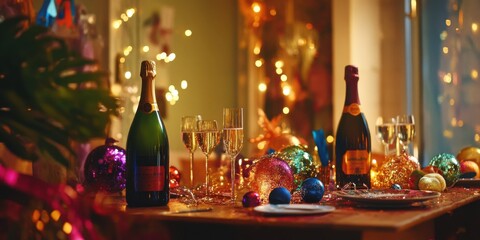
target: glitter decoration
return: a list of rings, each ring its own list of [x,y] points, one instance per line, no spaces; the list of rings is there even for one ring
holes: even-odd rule
[[[107,138],[104,145],[99,146],[92,150],[87,157],[85,162],[84,171],[85,179],[83,184],[87,190],[94,191],[104,191],[113,193],[122,191],[126,186],[126,150],[113,144],[118,141],[111,138]]]
[[[466,161],[472,161],[476,162],[479,167],[480,165],[480,148],[469,146],[471,147],[466,147],[462,149],[458,152],[456,157],[457,161],[461,162]]]
[[[268,198],[270,204],[289,204],[291,200],[291,194],[289,190],[283,187],[276,187],[278,188],[274,188],[270,193]]]
[[[460,175],[460,165],[456,158],[453,154],[446,153],[442,153],[434,156],[430,161],[428,165],[431,166],[437,167],[438,169],[442,171],[441,174],[445,179],[447,187],[452,187],[458,179]]]
[[[406,153],[399,155],[394,155],[390,156],[382,165],[379,169],[376,178],[372,179],[372,188],[386,189],[391,188],[393,184],[397,184],[403,189],[408,189],[410,186],[410,177],[413,171],[420,169],[420,165],[418,161],[415,157],[411,156]]]
[[[316,203],[320,201],[323,197],[325,190],[324,185],[319,179],[315,178],[306,178],[308,179],[304,180],[301,186],[301,190],[300,190],[302,198],[303,201],[309,203]]]
[[[280,151],[272,154],[275,156],[286,161],[292,170],[294,175],[294,183],[297,190],[299,189],[302,183],[305,179],[317,176],[317,170],[319,166],[314,162],[313,157],[307,150],[306,148],[300,145],[291,145],[280,150]]]
[[[260,196],[257,192],[251,191],[249,191],[243,195],[242,202],[242,206],[245,207],[255,207],[261,204],[261,201]]]
[[[274,188],[279,187],[283,187],[289,190],[293,190],[295,188],[294,183],[294,178],[293,173],[290,167],[287,162],[281,159],[267,155],[255,161],[254,162],[251,167],[249,181],[250,182],[251,190],[259,193],[262,201],[268,199],[269,194]]]

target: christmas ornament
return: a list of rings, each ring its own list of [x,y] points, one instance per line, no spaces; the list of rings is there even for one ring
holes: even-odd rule
[[[426,173],[423,171],[419,169],[415,169],[411,174],[409,178],[409,188],[412,189],[417,190],[419,189],[418,186],[419,181]]]
[[[475,161],[465,160],[460,162],[460,172],[462,175],[463,176],[468,174],[466,173],[471,173],[468,175],[474,175],[470,178],[476,177],[474,178],[479,178],[480,174],[480,170],[478,165]]]
[[[390,188],[394,184],[399,184],[402,189],[408,189],[410,186],[409,182],[411,174],[414,170],[420,169],[420,165],[417,159],[405,153],[403,154],[390,156],[382,165],[379,169],[376,178],[372,180],[372,185],[377,188]]]
[[[283,187],[276,187],[278,188],[274,188],[270,193],[268,198],[270,204],[289,204],[291,200],[291,194],[289,190]]]
[[[304,180],[312,177],[316,177],[317,173],[318,165],[314,162],[313,157],[307,150],[306,148],[300,145],[294,145],[283,148],[278,152],[272,154],[275,156],[287,162],[292,170],[294,175],[294,183],[296,188],[298,189]]]
[[[178,187],[180,184],[181,174],[179,170],[174,166],[170,166],[169,169],[169,176],[170,178],[169,187],[172,188]]]
[[[480,167],[480,148],[469,146],[471,147],[466,147],[460,150],[457,155],[456,157],[457,161],[461,162],[466,161],[472,161],[476,162]]]
[[[324,194],[324,185],[319,179],[315,178],[308,178],[302,182],[301,188],[300,193],[301,191],[302,200],[305,202],[310,203],[314,203],[319,202],[322,198]]]
[[[249,180],[252,190],[258,192],[260,195],[261,199],[267,199],[269,194],[274,188],[279,187],[284,187],[289,190],[293,190],[295,186],[294,185],[294,176],[292,171],[290,167],[287,162],[281,159],[268,155],[267,155],[257,160],[252,164],[249,177]]]
[[[446,181],[442,175],[438,173],[429,173],[427,174],[426,174],[422,177],[426,177],[435,178],[439,181],[440,185],[440,191],[444,191],[446,188]]]
[[[441,192],[442,191],[442,187],[440,182],[436,178],[432,177],[422,177],[419,181],[419,189],[421,190],[425,190]]]
[[[112,138],[106,138],[105,145],[99,146],[92,150],[87,157],[85,162],[84,171],[85,179],[83,183],[87,190],[111,192],[112,193],[121,191],[125,188],[126,180],[126,150],[113,144],[117,141]]]
[[[392,185],[391,188],[391,189],[400,190],[402,189],[401,185],[396,183]]]
[[[428,165],[431,166],[437,167],[441,171],[441,175],[445,178],[447,187],[449,187],[453,186],[458,179],[460,174],[460,165],[454,155],[447,153],[442,153],[433,157],[430,161]]]
[[[256,144],[256,146],[260,156],[261,156],[268,151],[272,150],[274,151],[278,151],[285,147],[293,145],[302,145],[307,146],[308,142],[304,139],[293,135],[283,130],[280,125],[282,119],[282,115],[278,115],[270,121],[262,109],[258,109],[259,118],[258,123],[263,130],[263,133],[258,136],[258,137],[250,139],[250,142]]]
[[[243,207],[255,207],[261,204],[261,201],[260,196],[257,192],[251,191],[245,193],[242,199],[242,203]]]

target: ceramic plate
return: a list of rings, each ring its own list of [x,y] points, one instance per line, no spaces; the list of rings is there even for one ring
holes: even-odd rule
[[[401,190],[389,189],[383,190],[345,190],[336,192],[337,196],[341,197],[344,199],[366,204],[383,204],[391,206],[400,205],[409,205],[418,202],[420,202],[437,198],[442,195],[441,193],[433,191],[414,190],[406,189]]]
[[[454,187],[480,187],[480,179],[472,178],[460,178],[454,185]]]
[[[328,213],[334,211],[336,207],[323,205],[305,204],[266,204],[268,205],[263,205],[255,207],[253,211],[259,212],[264,214],[277,215],[304,215],[319,214]]]

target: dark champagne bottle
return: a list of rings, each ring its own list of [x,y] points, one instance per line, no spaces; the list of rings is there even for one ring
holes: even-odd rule
[[[163,206],[168,204],[169,200],[169,145],[166,128],[160,116],[158,107],[156,102],[154,84],[156,73],[154,61],[142,61],[140,75],[142,79],[142,84],[140,101],[128,134],[126,151],[127,171],[126,200],[129,207],[158,206]]]
[[[337,186],[342,187],[350,183],[354,183],[357,188],[371,188],[370,172],[371,168],[371,138],[368,124],[364,115],[361,111],[358,90],[358,68],[349,64],[345,68],[346,95],[343,112],[337,129],[335,145],[336,169],[336,182]]]

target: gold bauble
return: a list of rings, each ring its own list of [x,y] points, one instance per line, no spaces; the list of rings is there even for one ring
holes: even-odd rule
[[[460,151],[457,155],[456,158],[459,162],[468,161],[473,161],[477,163],[480,167],[480,148],[470,146],[462,149]]]

